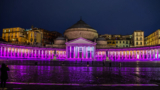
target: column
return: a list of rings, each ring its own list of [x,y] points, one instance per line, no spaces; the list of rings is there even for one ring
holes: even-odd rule
[[[94,57],[94,61],[96,57],[96,46],[94,46],[94,52],[93,50],[94,55],[93,53]]]
[[[155,59],[155,48],[153,51],[153,59]]]
[[[10,48],[10,56],[8,57],[12,57],[13,56],[12,49],[14,48]]]
[[[88,57],[87,46],[86,47],[86,59],[88,59]]]
[[[25,50],[24,54],[24,58],[26,58],[27,54],[26,56],[27,52],[26,54],[26,49],[23,50]]]
[[[100,53],[101,61],[103,59],[102,56],[102,51],[100,51]]]
[[[3,47],[1,47],[1,57],[3,52],[4,53],[3,51],[2,53],[3,49],[2,51]]]
[[[65,51],[63,51],[63,59],[65,57],[64,54]]]
[[[35,59],[36,57],[36,50],[35,48],[34,57]]]
[[[45,58],[47,58],[47,53],[48,53],[46,49],[45,51]],[[59,53],[58,57],[60,57],[60,50],[59,52],[58,55]]]
[[[116,56],[117,58],[116,54],[116,50],[115,53],[115,60],[117,59]]]
[[[28,49],[28,59],[30,56],[30,49]]]
[[[144,59],[144,49],[143,51],[143,61]]]
[[[53,59],[53,51],[51,49],[51,59]]]
[[[42,56],[41,58],[43,59],[44,58],[43,55],[43,51],[44,53],[43,49],[41,55],[42,53],[41,57]]]
[[[43,54],[44,52],[43,57],[46,58],[46,50],[44,50]],[[58,51],[57,50],[57,52],[58,52]],[[59,57],[59,56],[58,55],[58,57]]]
[[[146,50],[146,59],[148,59],[148,50]]]
[[[159,54],[158,50],[159,51],[157,48],[157,59],[159,59],[158,54]]]
[[[136,52],[136,61],[137,59],[137,50]]]
[[[76,47],[74,45],[74,59],[75,57],[75,51]]]
[[[21,57],[22,59],[23,50],[22,48],[21,51]]]
[[[150,61],[151,59],[151,49],[150,51]]]
[[[17,57],[15,56],[16,50],[16,48],[14,48],[14,57]]]
[[[9,57],[9,48],[7,46],[7,57]]]
[[[125,61],[127,58],[127,51],[125,51]]]
[[[122,53],[122,61],[124,59],[123,56],[123,50]]]
[[[70,59],[71,57],[71,45],[70,47]]]
[[[141,49],[139,52],[139,59],[141,59]]]
[[[130,50],[129,52],[129,61],[130,59]]]
[[[78,47],[78,60],[79,58],[79,45]]]
[[[19,47],[18,49],[18,55],[17,55],[19,59]]]
[[[82,45],[82,60],[84,57],[84,47]]]
[[[40,49],[39,51],[38,58],[40,58]]]
[[[120,51],[118,51],[118,60],[120,60]]]
[[[6,57],[6,47],[4,47],[4,57]]]
[[[111,51],[108,51],[108,60],[109,58],[109,52]]]
[[[92,57],[92,46],[90,46],[90,60]]]
[[[132,51],[132,61],[134,58],[134,51]]]

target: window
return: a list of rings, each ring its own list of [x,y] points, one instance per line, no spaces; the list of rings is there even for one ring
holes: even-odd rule
[[[30,41],[32,42],[33,40],[31,37]]]
[[[142,45],[142,42],[140,42],[140,45]]]
[[[112,43],[115,44],[115,42]]]
[[[128,47],[128,45],[125,46]]]
[[[10,28],[9,31],[10,33]]]
[[[142,40],[142,38],[139,39]]]
[[[116,47],[118,47],[117,44]]]
[[[6,32],[6,30],[3,31]]]
[[[28,32],[27,33],[28,35]]]
[[[124,41],[123,42],[124,44]]]
[[[126,44],[128,44],[128,41],[126,41]]]
[[[136,42],[136,45],[138,45],[138,42]]]
[[[115,42],[118,43],[118,41]]]
[[[121,44],[121,41],[120,42]]]
[[[136,38],[137,40],[139,39],[137,38]]]

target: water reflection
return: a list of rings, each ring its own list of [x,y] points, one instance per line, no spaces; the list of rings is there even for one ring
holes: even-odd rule
[[[8,65],[11,70],[8,72],[9,76],[8,82],[31,82],[36,83],[34,82],[45,83],[89,83],[93,84],[100,83],[111,83],[115,84],[120,83],[143,83],[143,84],[147,83],[151,83],[150,80],[160,80],[160,75],[159,68],[157,67],[122,67],[120,70],[119,67],[112,67],[110,70],[109,67],[90,67],[66,66],[44,66],[18,65]]]

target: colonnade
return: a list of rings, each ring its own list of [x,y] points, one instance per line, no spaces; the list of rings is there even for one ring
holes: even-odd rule
[[[95,54],[95,47],[93,46],[68,46],[66,47],[67,57],[68,55],[67,59],[93,59]]]
[[[86,60],[84,59],[91,60],[106,60],[107,58],[110,60],[116,61],[117,60],[156,60],[160,59],[160,46],[152,46],[135,48],[137,47],[131,48],[125,48],[105,49],[96,49],[95,46],[88,45],[76,46],[66,46],[66,49],[51,48],[43,47],[31,47],[14,45],[0,44],[0,57],[11,58],[22,58],[35,59],[53,59],[55,56],[57,60],[58,59],[71,59],[75,60],[77,59],[81,59]]]
[[[66,54],[64,50],[58,50],[47,48],[39,48],[29,47],[31,48],[25,47],[27,48],[16,47],[10,46],[12,47],[2,46],[0,48],[0,57],[11,58],[28,58],[33,59],[33,58],[37,59],[35,58],[39,59],[37,58],[42,59],[53,59],[55,55],[57,59],[60,59],[65,58]]]
[[[102,60],[106,59],[106,57],[108,57],[110,61],[111,60],[116,60],[114,61],[119,60],[156,60],[160,59],[160,49],[151,49],[149,50],[127,50],[123,51],[125,50],[121,51],[97,51],[97,59]]]

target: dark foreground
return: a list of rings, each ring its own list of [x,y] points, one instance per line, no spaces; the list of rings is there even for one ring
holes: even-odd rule
[[[109,90],[160,90],[159,86],[160,84],[160,62],[155,61],[153,62],[121,62],[121,66],[123,67],[119,67],[119,62],[112,62],[112,67],[109,67],[109,62],[105,62],[105,64],[102,63],[104,62],[89,62],[89,66],[87,68],[87,62],[83,61],[76,61],[78,62],[72,61],[65,61],[63,65],[61,61],[39,61],[36,66],[35,63],[36,61],[31,60],[29,61],[23,60],[25,61],[19,60],[1,60],[0,63],[5,62],[11,70],[8,73],[9,78],[7,81],[7,90],[60,90],[91,90],[89,89],[95,90],[100,89]]]
[[[13,84],[9,84],[8,83],[7,88],[6,90],[160,90],[160,87],[159,86],[155,87],[151,86],[136,86],[132,87],[131,86],[129,87],[125,87],[119,86],[117,87],[109,86],[105,87],[107,86],[95,86],[97,87],[93,86],[57,86],[51,85],[53,86],[49,85],[50,86],[46,85],[21,85]]]

